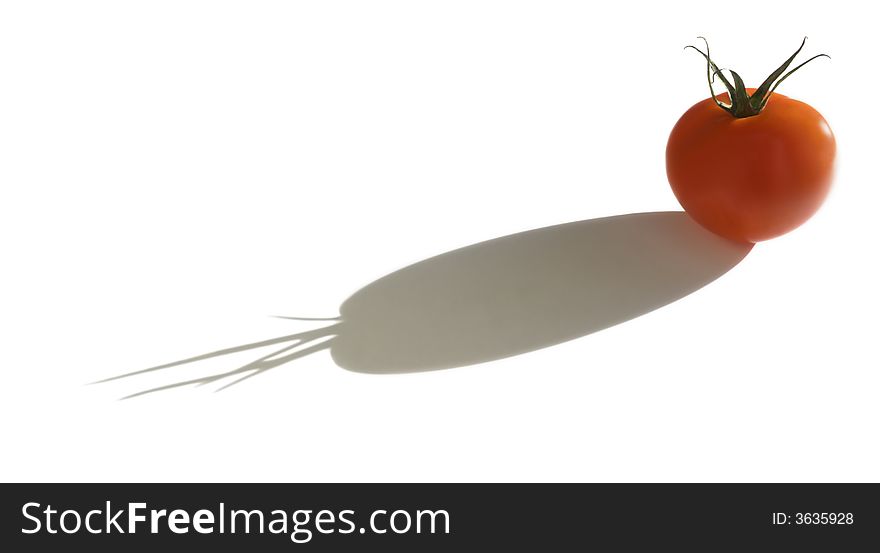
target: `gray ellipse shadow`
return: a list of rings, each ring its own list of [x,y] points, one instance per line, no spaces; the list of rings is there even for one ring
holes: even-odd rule
[[[380,374],[415,372],[465,366],[517,355],[578,338],[639,316],[688,295],[723,275],[747,255],[753,244],[734,243],[706,231],[681,212],[653,212],[601,218],[536,229],[486,241],[432,257],[389,274],[360,289],[343,302],[333,324],[303,332],[232,347],[105,379],[102,383],[247,351],[273,347],[273,351],[241,366],[210,375],[157,386],[125,397],[132,397],[183,386],[196,386],[230,380],[221,390],[266,371],[327,349],[338,366],[353,371]]]
[[[348,370],[372,373],[400,373],[457,367],[505,358],[557,344],[627,321],[688,295],[726,273],[746,256],[753,245],[731,242],[706,231],[682,212],[656,212],[623,215],[575,222],[523,232],[475,244],[418,262],[381,278],[359,290],[340,305],[341,322],[329,347],[334,363]]]

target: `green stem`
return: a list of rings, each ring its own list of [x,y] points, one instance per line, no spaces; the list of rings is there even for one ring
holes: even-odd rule
[[[785,72],[805,45],[806,36],[803,40],[799,48],[758,87],[750,96],[742,79],[735,71],[729,70],[733,79],[733,85],[712,60],[710,56],[708,43],[704,37],[697,37],[704,41],[706,48],[706,53],[689,44],[685,49],[690,48],[698,52],[707,60],[707,77],[712,98],[719,107],[733,116],[739,118],[751,117],[759,114],[764,108],[778,85],[796,71],[814,59],[821,57],[831,57],[826,54],[816,55],[787,72]],[[730,105],[726,104],[718,99],[713,86],[714,76],[718,76],[722,83],[726,87],[730,100]]]

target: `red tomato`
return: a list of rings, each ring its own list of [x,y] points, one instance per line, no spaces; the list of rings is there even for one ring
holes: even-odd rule
[[[801,225],[815,213],[826,198],[831,184],[836,147],[833,133],[822,115],[805,103],[774,93],[758,111],[745,116],[736,116],[719,106],[713,97],[696,104],[681,117],[671,132],[666,149],[667,176],[675,196],[689,215],[701,225],[718,234],[735,241],[756,242],[779,236]],[[730,95],[723,94],[717,100],[730,104]],[[755,89],[745,89],[746,100],[755,93]],[[741,79],[736,74],[737,87],[736,94],[740,94]]]

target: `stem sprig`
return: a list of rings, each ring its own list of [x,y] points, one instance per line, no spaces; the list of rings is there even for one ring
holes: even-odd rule
[[[704,37],[697,37],[703,40],[706,49],[705,53],[694,45],[688,45],[684,49],[693,49],[702,55],[707,63],[707,78],[711,95],[715,103],[723,110],[738,118],[743,118],[758,115],[764,108],[778,85],[799,69],[811,61],[820,57],[831,58],[826,54],[819,54],[810,58],[787,72],[785,72],[804,47],[807,37],[804,38],[799,48],[780,66],[750,95],[740,75],[733,70],[729,70],[734,83],[729,80],[713,61],[711,57],[708,42]],[[730,103],[725,103],[718,98],[713,85],[716,75],[727,90]]]

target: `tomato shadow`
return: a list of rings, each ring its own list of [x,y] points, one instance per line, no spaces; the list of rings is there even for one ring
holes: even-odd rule
[[[682,298],[720,277],[744,259],[753,245],[730,242],[703,229],[682,212],[650,212],[598,218],[531,230],[482,242],[432,257],[391,273],[361,288],[341,304],[338,316],[321,328],[216,351],[107,379],[101,382],[157,371],[235,353],[266,348],[269,353],[242,365],[204,377],[180,381],[138,392],[129,397],[182,386],[224,383],[221,389],[304,356],[327,349],[337,366],[353,371],[377,374],[404,373],[461,367],[506,358],[572,340],[637,317]]]

